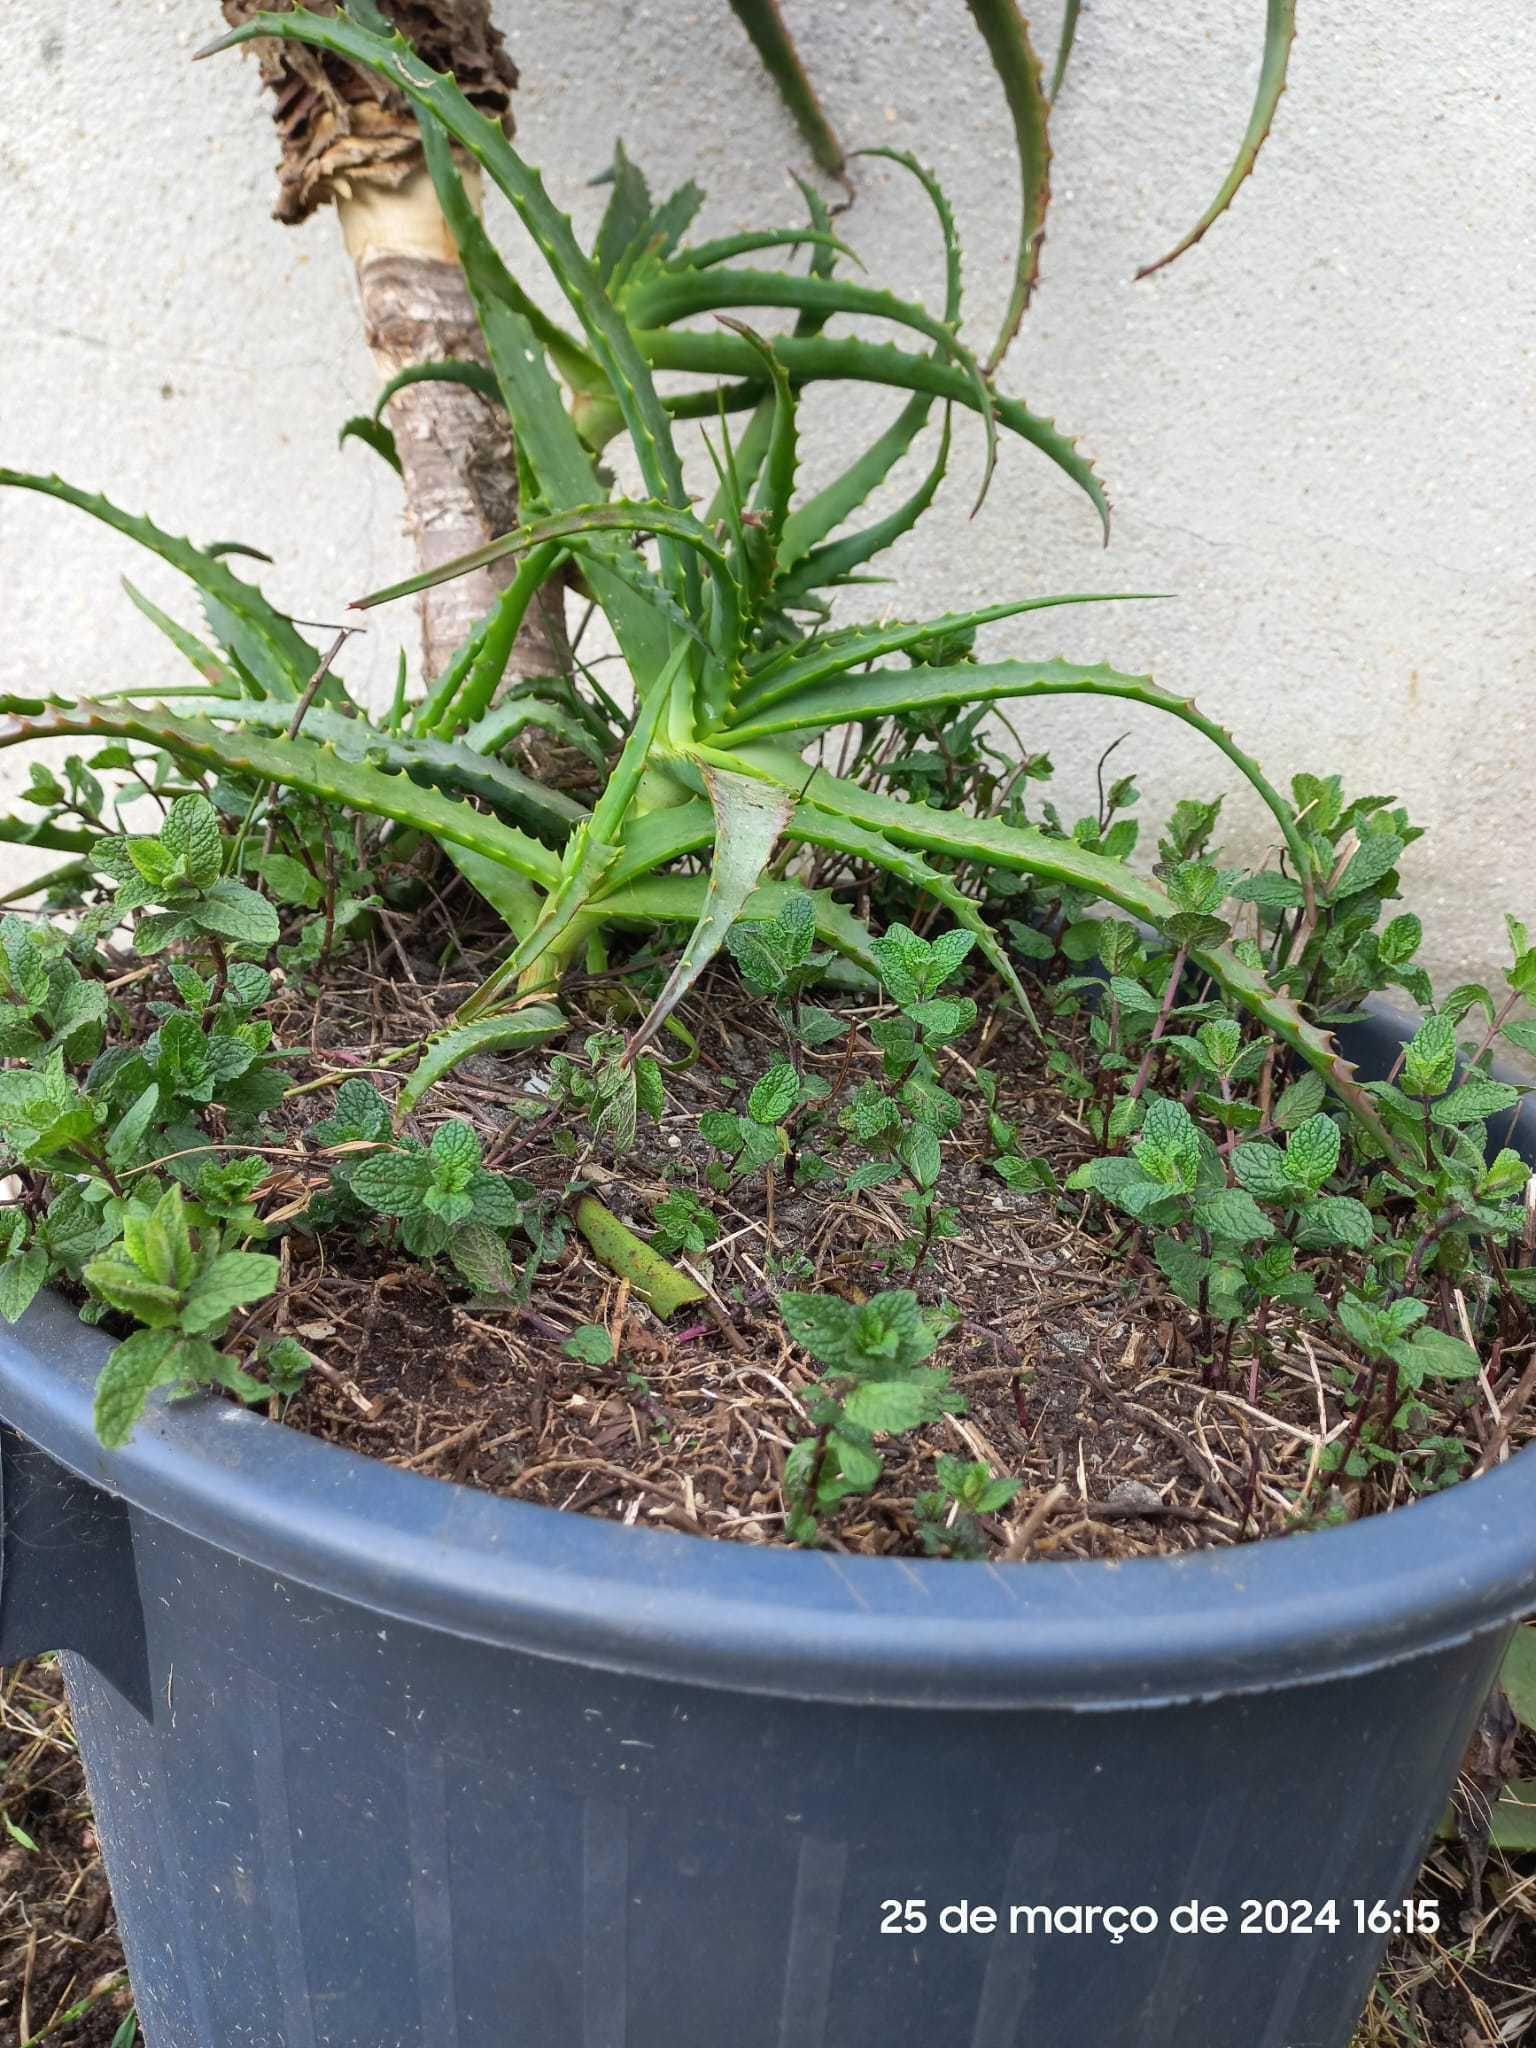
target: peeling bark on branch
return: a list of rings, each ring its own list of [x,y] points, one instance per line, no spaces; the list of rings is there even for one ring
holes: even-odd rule
[[[426,172],[416,120],[407,103],[372,74],[302,45],[265,42],[255,46],[282,145],[275,218],[294,225],[328,202],[335,202],[358,279],[366,339],[384,378],[424,362],[486,358],[462,269]],[[388,413],[402,468],[409,523],[423,569],[479,547],[518,524],[516,456],[506,415],[462,386],[431,381],[412,386],[393,397]],[[516,70],[482,0],[383,0],[385,10],[433,67],[452,72],[469,98],[510,134]],[[420,596],[424,677],[431,682],[517,570],[508,558],[424,592]],[[530,610],[509,663],[508,679],[569,672],[562,585],[555,581]],[[262,10],[262,0],[221,0],[225,18],[235,26]],[[316,11],[335,12],[326,0],[308,0]]]

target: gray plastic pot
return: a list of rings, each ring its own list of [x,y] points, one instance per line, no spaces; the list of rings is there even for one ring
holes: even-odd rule
[[[1515,1618],[1536,1604],[1536,1453],[1385,1519],[1236,1550],[1116,1565],[975,1566],[758,1550],[619,1526],[487,1496],[361,1459],[213,1399],[156,1410],[124,1453],[104,1453],[91,1434],[90,1392],[108,1343],[47,1299],[0,1343],[0,1661],[61,1647],[148,2048],[1175,2048],[1345,2048],[1383,1945],[1370,1911],[1400,1911]],[[1048,1931],[1012,1909],[1118,1907],[1151,1931]],[[1193,1901],[1231,1916],[1225,1932],[1174,1932]],[[996,1930],[953,1931],[960,1902],[997,1912]]]

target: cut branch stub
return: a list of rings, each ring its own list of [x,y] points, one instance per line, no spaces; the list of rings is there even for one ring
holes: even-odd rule
[[[308,217],[318,206],[367,184],[395,188],[422,166],[422,150],[416,116],[404,96],[379,76],[327,51],[273,39],[256,44],[261,76],[274,95],[274,117],[283,148],[275,217],[291,225]],[[453,73],[470,102],[512,134],[512,95],[519,75],[491,18],[487,0],[383,0],[383,11],[432,68]],[[222,0],[224,17],[237,28],[262,11],[289,11],[285,0]],[[334,0],[308,0],[310,13],[335,14]]]

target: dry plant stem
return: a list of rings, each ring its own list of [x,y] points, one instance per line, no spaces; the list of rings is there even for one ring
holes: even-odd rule
[[[344,236],[356,271],[368,345],[383,377],[430,361],[487,359],[466,281],[427,172],[419,168],[395,189],[362,186],[338,202]],[[518,519],[516,463],[509,425],[502,411],[460,384],[432,380],[410,386],[392,398],[387,412],[402,470],[408,516],[420,567],[429,569],[473,550],[516,526]],[[424,591],[419,598],[425,677],[432,682],[517,571],[517,559],[508,557]],[[562,586],[553,581],[528,610],[508,666],[507,680],[569,673]]]
[[[1149,1040],[1130,1090],[1130,1100],[1138,1100],[1150,1080],[1160,1043],[1176,1000],[1187,957],[1187,948],[1181,945],[1172,960],[1166,990]]]

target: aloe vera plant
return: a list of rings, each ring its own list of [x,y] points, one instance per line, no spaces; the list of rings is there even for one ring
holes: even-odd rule
[[[655,206],[639,172],[622,160],[595,250],[589,253],[505,135],[365,6],[346,16],[260,15],[213,47],[284,36],[373,67],[415,107],[442,207],[456,235],[523,470],[525,523],[481,550],[360,600],[374,607],[504,555],[520,568],[425,699],[370,722],[301,632],[221,558],[55,480],[2,472],[0,480],[59,496],[142,541],[197,582],[221,653],[186,645],[199,675],[180,694],[128,691],[69,703],[9,698],[0,744],[83,732],[135,741],[255,791],[282,789],[434,839],[508,924],[513,946],[429,1055],[434,1077],[470,1050],[558,1029],[561,974],[612,924],[653,922],[688,929],[675,969],[628,1047],[632,1059],[689,989],[738,920],[773,914],[767,871],[783,841],[870,865],[928,893],[965,930],[1020,1005],[1028,1002],[1008,952],[964,885],[967,868],[1006,869],[1088,894],[1170,932],[1184,914],[1160,883],[1062,835],[895,798],[829,769],[815,754],[826,734],[918,709],[935,716],[992,700],[1058,694],[1128,697],[1169,711],[1214,740],[1270,804],[1304,884],[1314,856],[1291,808],[1220,728],[1143,677],[1040,658],[974,665],[967,650],[977,627],[1087,597],[1026,598],[921,622],[835,628],[827,622],[828,594],[851,582],[926,509],[948,460],[948,419],[928,479],[900,509],[850,533],[846,525],[923,430],[935,401],[971,405],[988,423],[1036,443],[1104,509],[1098,481],[1051,425],[993,392],[961,338],[959,252],[943,193],[915,164],[944,234],[948,292],[942,318],[837,273],[841,245],[814,199],[808,227],[691,245],[683,239],[699,198],[689,186]],[[605,616],[630,677],[631,708],[568,680],[491,707],[518,625],[543,583],[569,563]],[[887,430],[838,476],[808,496],[799,491],[797,416],[805,385],[837,376],[905,386],[913,395]],[[1184,945],[1188,957],[1377,1122],[1328,1039],[1205,922]],[[476,161],[529,228],[581,331],[570,335],[541,313],[506,270],[466,197],[453,149]],[[521,715],[581,733],[606,768],[594,801],[539,787],[500,757]],[[674,420],[707,412],[699,393],[665,394],[652,371],[673,360],[735,376],[706,395],[718,489],[703,516],[690,504]],[[621,430],[634,447],[645,496],[607,494],[593,452]],[[867,967],[871,938],[850,911],[818,893],[821,941]],[[922,353],[828,333],[838,314],[879,315],[928,344]],[[742,259],[772,244],[810,250],[809,274],[745,267]],[[768,339],[733,312],[791,309],[794,332]],[[676,324],[700,313],[718,316],[711,334]]]

